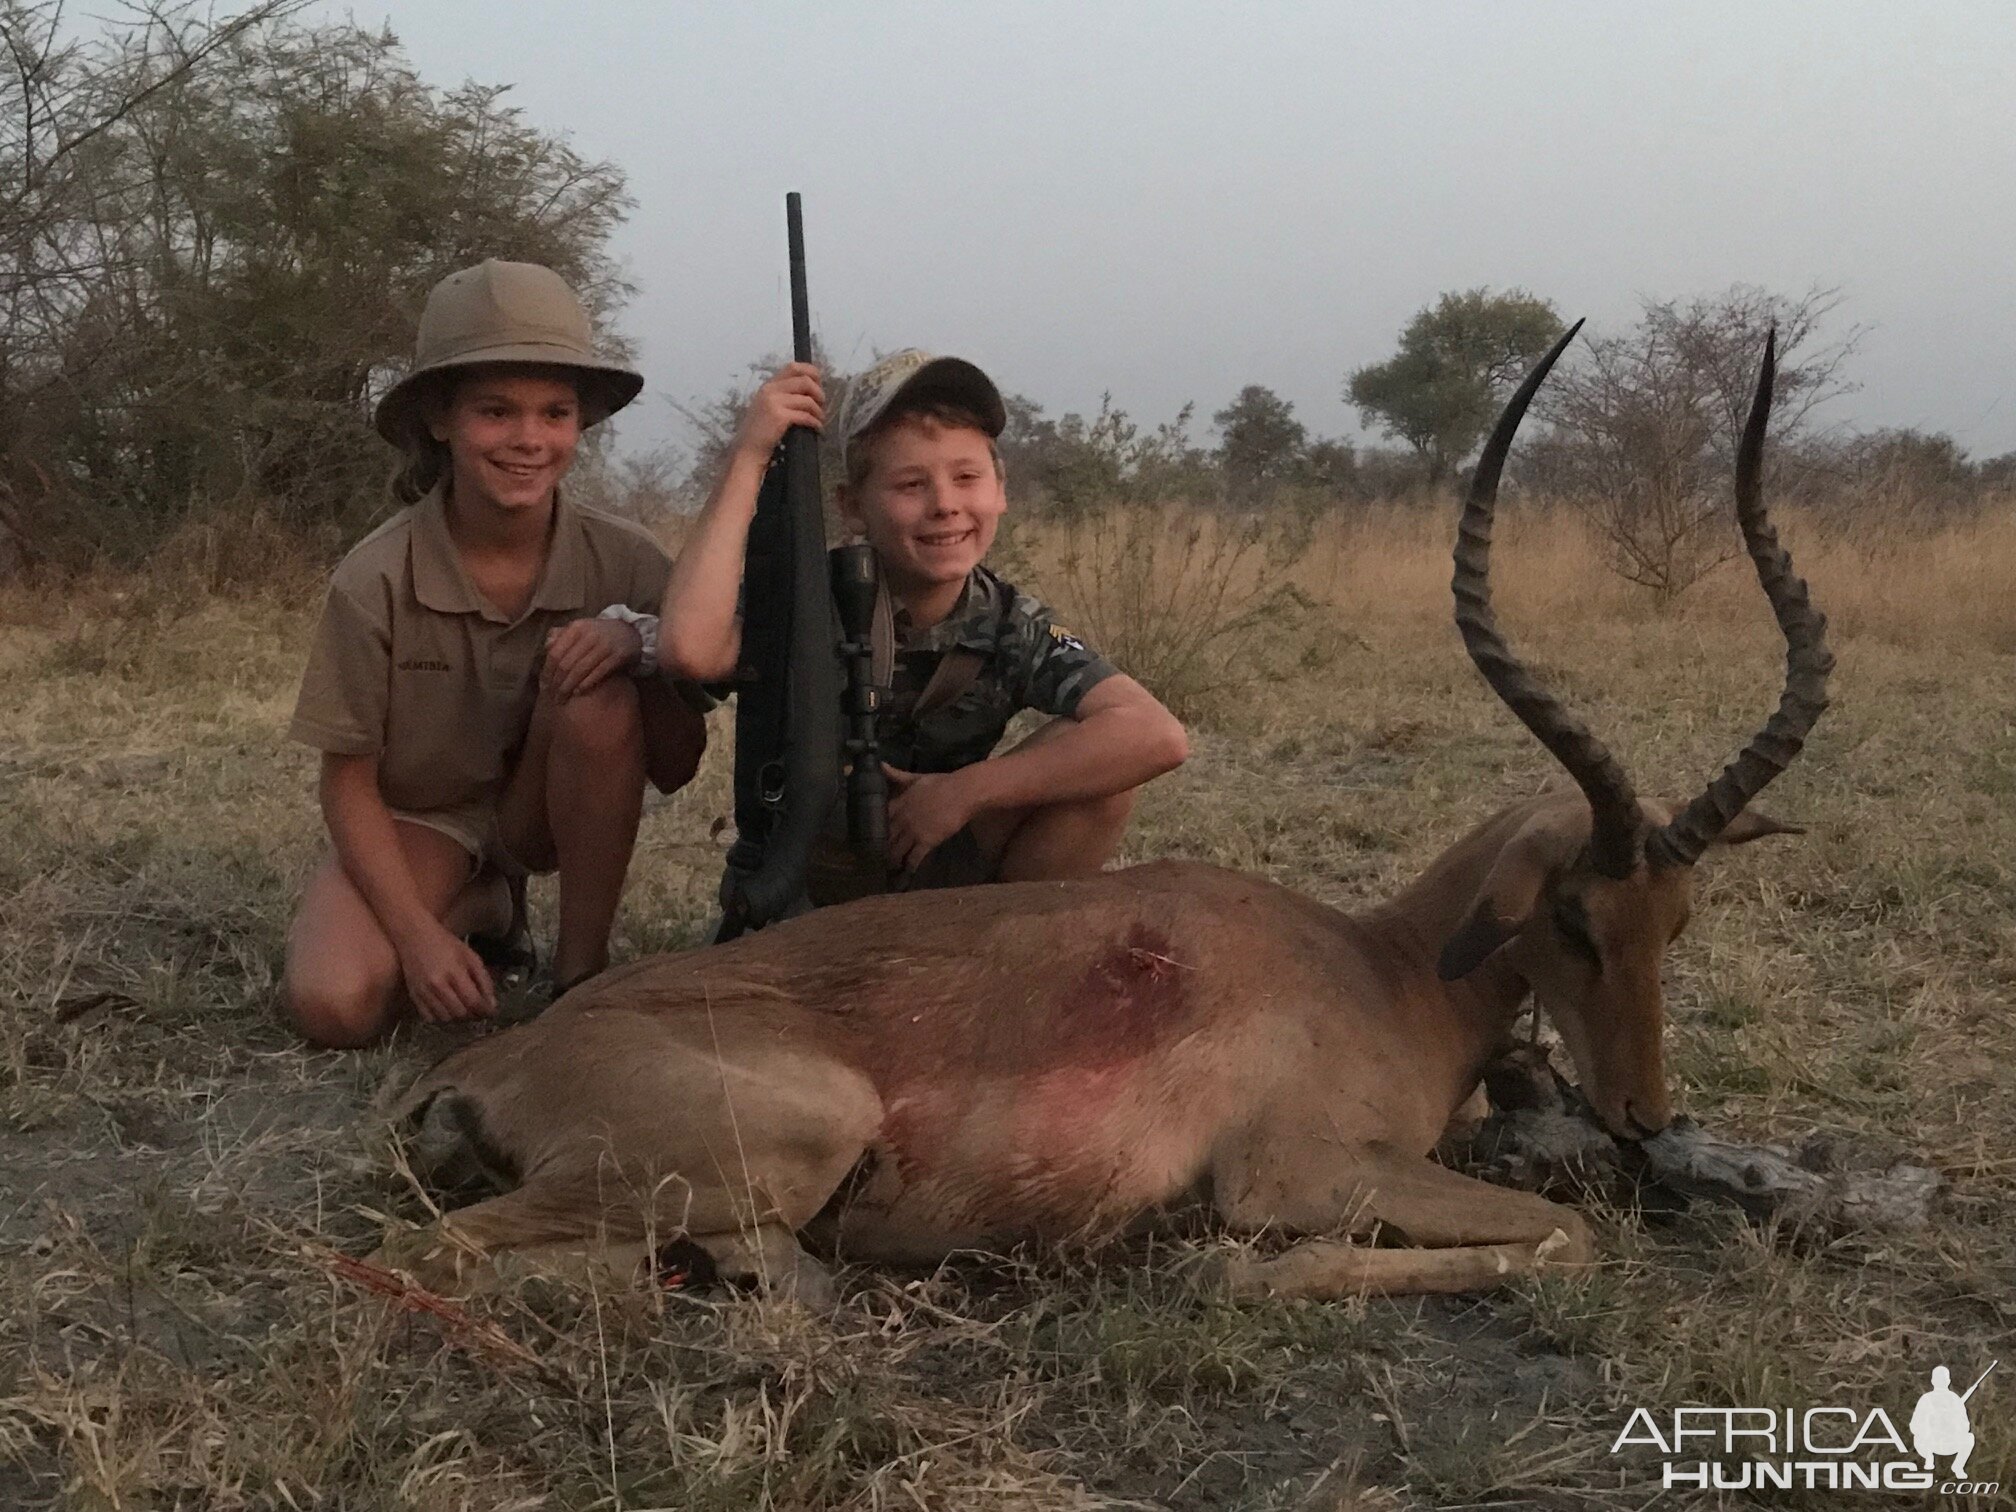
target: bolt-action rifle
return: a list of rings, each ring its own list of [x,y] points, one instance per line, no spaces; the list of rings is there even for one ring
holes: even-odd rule
[[[848,786],[848,834],[853,848],[878,862],[886,849],[886,786],[873,733],[877,702],[869,646],[875,590],[874,559],[865,545],[839,548],[828,567],[816,431],[794,426],[779,445],[762,483],[746,546],[740,665],[737,669],[734,804],[737,839],[729,853],[721,891],[723,915],[717,941],[808,910],[806,868],[837,797],[843,753],[852,766]],[[786,196],[794,359],[812,361],[800,195]],[[847,730],[843,741],[843,658]]]

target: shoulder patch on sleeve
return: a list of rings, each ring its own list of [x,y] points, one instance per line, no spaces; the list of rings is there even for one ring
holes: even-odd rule
[[[1085,643],[1070,630],[1053,622],[1048,628],[1049,635],[1063,649],[1081,652],[1088,650]]]

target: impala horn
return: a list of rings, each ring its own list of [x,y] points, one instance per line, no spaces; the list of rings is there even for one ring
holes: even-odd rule
[[[1778,707],[1750,743],[1674,820],[1647,837],[1647,859],[1656,867],[1691,866],[1746,806],[1797,757],[1810,730],[1828,705],[1826,683],[1835,661],[1825,642],[1826,618],[1811,605],[1805,581],[1794,574],[1791,559],[1780,543],[1763,504],[1762,457],[1775,377],[1775,327],[1767,338],[1759,381],[1738,450],[1735,487],[1738,517],[1747,549],[1787,645],[1786,678]]]
[[[1488,579],[1496,494],[1506,456],[1529,403],[1559,357],[1582,327],[1579,320],[1558,340],[1513,393],[1480,454],[1464,506],[1454,558],[1456,623],[1471,659],[1492,689],[1567,770],[1588,799],[1592,813],[1591,859],[1602,875],[1624,878],[1636,868],[1646,824],[1627,773],[1601,741],[1538,682],[1512,652],[1495,623]]]

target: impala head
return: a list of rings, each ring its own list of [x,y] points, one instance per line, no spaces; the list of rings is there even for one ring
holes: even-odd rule
[[[1746,807],[1793,760],[1826,704],[1826,679],[1833,663],[1824,641],[1825,624],[1780,545],[1762,502],[1761,461],[1775,369],[1775,333],[1767,342],[1758,385],[1740,446],[1736,471],[1736,507],[1747,548],[1787,644],[1787,673],[1778,708],[1747,747],[1702,793],[1677,811],[1638,799],[1621,763],[1517,660],[1495,625],[1488,579],[1493,513],[1504,459],[1532,396],[1580,324],[1563,336],[1510,399],[1480,457],[1465,507],[1455,557],[1456,620],[1467,649],[1490,686],[1567,770],[1580,792],[1541,800],[1507,817],[1514,824],[1463,923],[1443,948],[1439,971],[1447,981],[1461,978],[1501,951],[1547,1008],[1569,1048],[1585,1092],[1608,1127],[1626,1137],[1655,1132],[1672,1118],[1663,1070],[1661,968],[1664,951],[1688,921],[1693,866],[1708,847],[1798,831]]]

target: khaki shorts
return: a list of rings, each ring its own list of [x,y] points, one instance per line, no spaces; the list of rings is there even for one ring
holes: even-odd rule
[[[491,870],[510,878],[521,878],[530,874],[530,869],[518,861],[504,845],[498,833],[495,811],[487,807],[471,806],[422,812],[391,809],[394,820],[431,829],[455,841],[470,855],[478,871]]]
[[[932,851],[914,874],[891,881],[883,868],[864,864],[848,845],[842,831],[829,830],[816,842],[807,870],[807,896],[815,907],[824,907],[884,892],[929,890],[986,884],[997,880],[996,863],[988,861],[970,828],[962,828]]]

